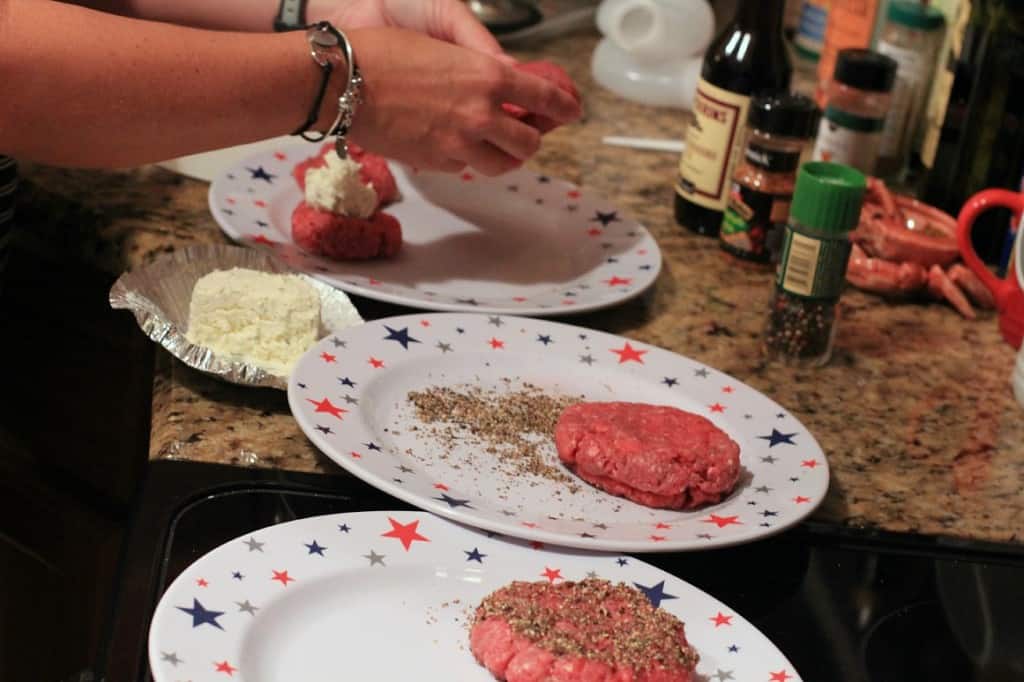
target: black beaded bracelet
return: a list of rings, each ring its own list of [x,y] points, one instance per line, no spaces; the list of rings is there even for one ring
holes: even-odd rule
[[[309,113],[305,121],[291,134],[300,136],[304,139],[311,142],[318,142],[323,140],[327,135],[323,133],[314,133],[320,137],[310,137],[308,131],[315,123],[319,117],[321,107],[333,69],[333,65],[329,62],[320,65],[322,73],[322,78]]]

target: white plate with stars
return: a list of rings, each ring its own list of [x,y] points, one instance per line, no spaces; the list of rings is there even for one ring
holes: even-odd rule
[[[481,682],[494,679],[469,652],[467,622],[477,604],[487,595],[515,580],[556,582],[596,577],[635,586],[653,603],[684,621],[688,641],[699,653],[698,679],[719,682],[730,680],[797,682],[800,678],[789,661],[761,632],[723,603],[666,572],[630,557],[529,547],[526,543],[503,539],[420,512],[361,512],[315,517],[272,526],[224,544],[193,563],[168,587],[155,612],[149,632],[149,659],[155,682],[222,680],[252,682],[426,679],[423,671],[438,671],[429,678]]]
[[[289,380],[288,395],[291,411],[305,434],[329,458],[370,484],[413,505],[463,523],[527,540],[595,550],[640,552],[698,550],[753,541],[781,531],[808,516],[826,496],[830,471],[820,446],[806,428],[771,399],[730,376],[683,356],[618,336],[544,320],[493,315],[436,313],[402,316],[369,322],[323,339],[299,360]],[[474,386],[495,393],[515,390],[527,382],[552,395],[581,396],[588,400],[637,402],[670,405],[707,417],[739,444],[742,472],[735,490],[720,503],[689,511],[652,509],[613,496],[579,481],[577,485],[496,467],[477,443],[439,443],[419,422],[408,392]],[[540,446],[545,461],[560,468],[553,442]]]
[[[268,249],[293,268],[350,293],[400,305],[433,310],[493,312],[546,316],[575,313],[612,306],[637,296],[654,283],[661,269],[661,254],[656,242],[645,227],[623,215],[614,205],[567,182],[521,169],[494,179],[468,171],[461,174],[416,173],[394,162],[390,165],[403,198],[386,209],[402,222],[404,246],[396,258],[356,262],[339,262],[303,253],[291,239],[291,213],[304,196],[291,175],[295,165],[318,151],[319,145],[301,144],[254,155],[230,167],[212,181],[209,193],[209,208],[220,227],[232,239],[251,246]]]

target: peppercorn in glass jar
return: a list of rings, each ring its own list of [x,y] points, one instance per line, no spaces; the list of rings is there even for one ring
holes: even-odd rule
[[[774,296],[771,301],[764,347],[768,359],[801,366],[821,366],[830,359],[838,321],[838,305],[843,286],[851,248],[848,233],[858,224],[866,183],[864,175],[853,168],[830,163],[812,162],[803,165],[799,171],[789,221],[785,230],[780,264],[777,272]]]
[[[756,262],[768,263],[777,259],[783,228],[788,217],[798,168],[802,157],[809,147],[818,123],[819,113],[815,103],[807,97],[787,94],[760,97],[753,100],[748,120],[748,132],[743,158],[734,175],[719,235],[722,248],[733,255]]]
[[[851,166],[868,175],[873,174],[880,149],[885,119],[891,104],[891,93],[896,77],[897,63],[890,57],[866,49],[847,49],[839,52],[833,77],[825,89],[825,109],[813,154],[813,160],[832,162]]]

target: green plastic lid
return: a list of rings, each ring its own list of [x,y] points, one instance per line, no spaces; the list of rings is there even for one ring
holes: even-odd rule
[[[827,232],[846,232],[858,225],[862,203],[866,188],[866,177],[857,170],[848,166],[825,162],[808,162],[799,169],[791,209],[791,216],[798,224]]]
[[[912,28],[927,30],[935,30],[942,27],[946,21],[942,12],[934,6],[906,0],[893,0],[889,6],[888,19],[895,23]]]

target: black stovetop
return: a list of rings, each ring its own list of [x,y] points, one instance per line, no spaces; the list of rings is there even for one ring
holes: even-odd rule
[[[714,595],[751,621],[781,649],[807,682],[1003,682],[1024,680],[1024,551],[1013,547],[969,545],[922,537],[851,531],[807,522],[780,536],[739,547],[701,552],[647,555],[642,558]],[[260,471],[178,462],[154,463],[123,564],[119,596],[112,610],[110,642],[100,666],[106,680],[150,680],[145,646],[150,616],[164,588],[190,563],[227,540],[268,525],[316,515],[359,510],[408,508],[354,479]]]

